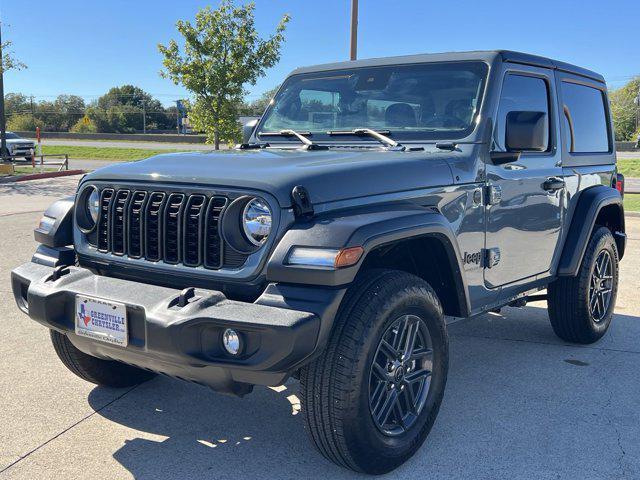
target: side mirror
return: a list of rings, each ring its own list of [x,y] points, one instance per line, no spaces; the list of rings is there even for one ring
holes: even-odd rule
[[[260,119],[259,118],[248,121],[244,124],[242,128],[242,143],[248,143],[256,126]]]
[[[522,151],[542,151],[546,150],[548,143],[548,128],[547,115],[545,112],[529,111],[512,111],[507,114],[505,126],[505,142],[506,152],[491,152],[491,160],[494,165],[501,165],[518,161]]]
[[[505,146],[508,152],[535,151],[542,151],[546,150],[548,142],[548,129],[547,114],[544,112],[528,111],[512,111],[507,114],[505,129]]]

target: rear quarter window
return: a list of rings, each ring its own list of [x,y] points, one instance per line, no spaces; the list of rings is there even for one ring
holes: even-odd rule
[[[588,86],[567,82],[562,82],[562,94],[564,106],[564,131],[565,143],[567,151],[573,153],[605,153],[609,151],[609,140],[607,119],[604,94],[601,90]]]

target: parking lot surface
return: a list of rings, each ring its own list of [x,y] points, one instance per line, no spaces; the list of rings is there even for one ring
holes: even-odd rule
[[[0,335],[0,479],[185,478],[193,479],[284,478],[360,478],[324,460],[306,440],[295,381],[276,389],[256,388],[253,394],[241,399],[220,395],[200,386],[162,377],[131,389],[106,389],[81,381],[62,366],[49,343],[48,331],[23,315],[14,304],[9,279],[10,269],[29,260],[35,248],[32,231],[43,209],[55,199],[73,192],[78,177],[0,185]],[[384,478],[423,479],[428,478],[589,479],[640,478],[640,274],[640,218],[627,218],[628,246],[622,265],[616,316],[609,334],[600,342],[589,347],[563,344],[551,331],[544,303],[537,302],[523,309],[506,308],[501,312],[450,324],[451,356],[449,379],[443,405],[431,435],[413,459]]]

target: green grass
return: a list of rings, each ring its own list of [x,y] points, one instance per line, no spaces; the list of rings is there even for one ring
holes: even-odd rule
[[[640,212],[640,194],[625,194],[624,199],[624,205],[625,211]]]
[[[0,177],[13,176],[20,176],[25,175],[36,174],[41,173],[40,167],[33,168],[30,166],[15,166],[13,174],[9,174],[1,173]],[[56,171],[58,168],[43,168],[42,172],[47,172]]]
[[[68,154],[71,159],[105,160],[124,161],[133,161],[164,153],[170,153],[180,151],[178,150],[148,149],[109,147],[66,146],[62,145],[43,145],[43,154],[47,155],[52,154]]]
[[[619,158],[617,162],[618,167],[618,171],[627,177],[640,178],[640,158]]]

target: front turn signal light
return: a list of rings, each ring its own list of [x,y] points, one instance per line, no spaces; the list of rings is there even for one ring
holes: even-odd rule
[[[287,262],[290,265],[295,265],[315,267],[322,267],[332,269],[342,268],[351,266],[357,263],[360,259],[364,251],[362,247],[358,246],[341,249],[322,248],[312,247],[294,247],[288,257]]]
[[[364,251],[361,246],[360,246],[341,249],[335,260],[335,268],[342,268],[351,266],[356,264],[360,259]]]

